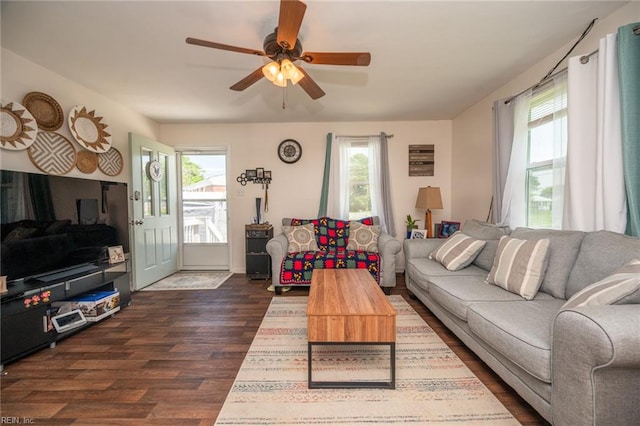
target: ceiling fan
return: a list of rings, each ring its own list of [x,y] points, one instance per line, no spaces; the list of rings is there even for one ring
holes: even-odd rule
[[[240,47],[188,37],[185,43],[206,47],[266,57],[272,59],[270,63],[257,69],[253,72],[230,87],[231,90],[242,91],[249,87],[264,77],[281,87],[286,87],[288,81],[294,84],[298,83],[312,99],[317,99],[325,95],[324,91],[320,88],[304,69],[293,64],[298,60],[315,65],[333,65],[366,66],[370,64],[371,56],[369,52],[303,52],[302,43],[297,39],[307,5],[300,0],[281,0],[278,25],[274,32],[265,37],[262,51]]]

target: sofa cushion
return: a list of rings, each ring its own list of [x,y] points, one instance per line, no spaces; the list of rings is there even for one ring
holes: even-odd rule
[[[636,304],[640,303],[640,259],[635,259],[616,271],[615,273],[585,288],[574,295],[563,305],[562,309],[568,309],[582,306],[595,305],[630,304]]]
[[[14,229],[5,237],[4,242],[17,241],[26,239],[34,237],[38,235],[41,231],[40,228],[19,226]]]
[[[547,265],[549,240],[545,239],[534,241],[524,240],[505,236],[500,239],[493,266],[487,278],[487,283],[497,285],[530,301],[537,293],[542,281]]]
[[[429,258],[438,261],[446,268],[451,271],[456,271],[464,268],[471,263],[487,243],[484,241],[475,239],[461,232],[456,232],[444,242],[440,246],[430,253]]]
[[[53,235],[62,233],[66,231],[68,226],[71,225],[71,220],[57,220],[48,223],[44,231],[44,235]]]
[[[486,223],[473,219],[464,222],[461,231],[467,235],[477,239],[486,241],[487,243],[472,263],[488,271],[491,269],[497,248],[499,239],[505,235],[509,235],[510,231],[510,227]]]
[[[469,306],[467,315],[469,328],[485,342],[513,362],[535,377],[547,383],[551,383],[551,364],[552,324],[556,314],[560,309],[565,300],[546,297],[546,293],[538,293],[542,297],[533,301],[501,302],[480,302],[474,303]]]
[[[374,225],[369,226],[357,221],[351,221],[349,227],[349,235],[347,247],[347,250],[359,250],[378,253],[378,238],[380,234],[380,226]]]
[[[283,232],[287,238],[288,242],[288,253],[292,253],[306,251],[314,251],[318,250],[315,237],[314,225],[310,223],[309,224],[296,226],[283,226]]]
[[[586,234],[582,243],[581,248],[568,280],[566,294],[567,300],[583,288],[608,276],[630,261],[638,257],[640,250],[640,238],[607,231],[595,231]]]
[[[441,263],[426,258],[412,258],[407,261],[405,275],[411,276],[415,281],[417,280],[425,283],[433,277],[446,276],[444,277],[455,276],[480,276],[484,280],[488,272],[474,265],[471,265],[466,268],[456,271],[449,271]]]
[[[515,238],[530,240],[548,239],[550,241],[548,265],[541,285],[540,290],[558,298],[566,299],[566,288],[569,276],[577,258],[585,233],[581,231],[575,231],[540,229],[518,228],[509,235]],[[591,284],[594,280],[588,282]]]
[[[448,311],[464,321],[467,321],[467,311],[470,305],[479,301],[514,302],[522,301],[522,298],[497,286],[488,284],[484,280],[484,276],[477,276],[455,277],[451,276],[445,277],[434,277],[429,280],[428,291],[431,298]],[[551,296],[543,294],[542,298],[551,298]]]

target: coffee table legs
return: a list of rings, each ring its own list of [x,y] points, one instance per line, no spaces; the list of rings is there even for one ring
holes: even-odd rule
[[[395,349],[395,342],[308,342],[308,389],[329,388],[378,388],[395,389],[396,362]],[[390,349],[390,379],[388,382],[380,381],[314,381],[312,377],[312,364],[313,346],[323,346],[326,345],[362,345],[375,346],[388,345]]]

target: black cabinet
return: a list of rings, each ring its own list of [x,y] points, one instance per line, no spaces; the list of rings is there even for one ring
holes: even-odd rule
[[[1,298],[1,324],[0,369],[4,364],[18,359],[32,352],[48,346],[53,346],[55,342],[82,328],[58,334],[51,322],[52,303],[61,301],[90,292],[118,290],[120,299],[120,308],[128,306],[131,302],[129,261],[117,265],[101,264],[88,264],[9,283],[8,290]],[[89,322],[85,327],[93,323]]]
[[[246,247],[246,274],[248,279],[269,279],[271,275],[271,260],[269,255],[266,250],[266,245],[269,239],[273,238],[273,226],[265,224],[254,224],[252,225],[245,225]]]

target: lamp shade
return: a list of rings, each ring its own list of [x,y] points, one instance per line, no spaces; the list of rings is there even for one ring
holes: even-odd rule
[[[275,79],[278,73],[280,68],[278,63],[274,61],[273,61],[265,65],[262,69],[263,74],[269,81],[273,82]]]
[[[440,189],[439,187],[430,187],[426,187],[420,188],[417,198],[415,207],[422,209],[443,209],[443,207]]]

